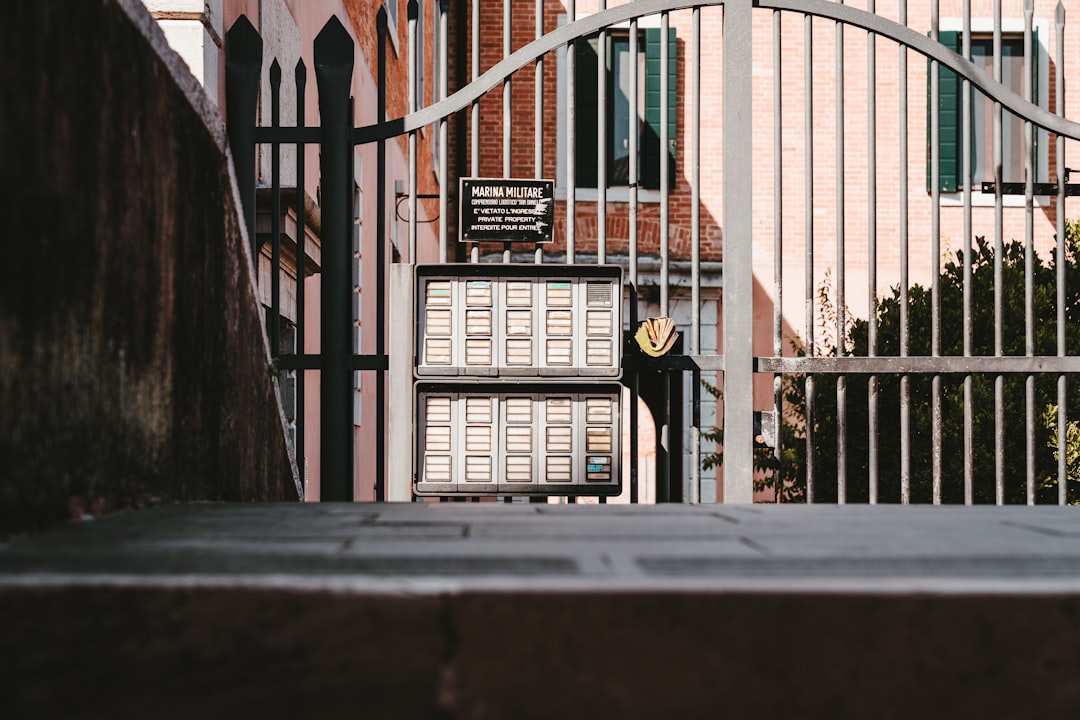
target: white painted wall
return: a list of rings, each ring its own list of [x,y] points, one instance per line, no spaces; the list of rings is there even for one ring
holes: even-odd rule
[[[260,34],[263,40],[263,69],[260,91],[258,125],[271,126],[272,98],[268,71],[275,58],[281,67],[282,80],[280,87],[280,126],[296,126],[297,100],[295,85],[295,69],[303,50],[301,32],[284,0],[260,0]],[[280,185],[284,187],[296,187],[296,147],[290,144],[281,144]],[[259,146],[259,153],[257,185],[271,186],[271,145],[264,144]],[[314,82],[313,73],[309,73],[309,81]]]
[[[222,0],[142,0],[158,22],[170,46],[184,59],[195,78],[200,82],[215,105],[219,103],[219,74],[223,32]]]

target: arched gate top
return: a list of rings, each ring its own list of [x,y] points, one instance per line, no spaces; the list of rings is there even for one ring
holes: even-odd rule
[[[624,22],[668,11],[723,5],[733,0],[639,0],[635,2],[610,8],[576,20],[549,32],[506,57],[460,90],[442,101],[399,119],[356,128],[353,137],[354,144],[364,144],[417,130],[464,109],[516,72],[540,57],[570,42]],[[1012,113],[1047,130],[1080,141],[1080,124],[1035,105],[997,81],[988,73],[937,41],[911,28],[879,15],[831,0],[740,0],[752,3],[755,8],[792,12],[834,20],[890,39],[948,67],[967,79],[990,99],[999,102]],[[1059,1],[1057,15],[1063,15],[1063,7]]]

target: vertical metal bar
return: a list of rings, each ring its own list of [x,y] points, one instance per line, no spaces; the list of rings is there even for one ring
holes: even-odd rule
[[[813,101],[813,17],[807,13],[804,17],[804,91],[805,95],[804,112],[804,132],[805,166],[804,174],[805,210],[805,278],[804,282],[806,354],[813,357],[816,353],[814,331],[815,300],[814,245],[814,197],[813,180],[814,176]],[[806,465],[806,495],[808,504],[814,503],[814,453],[815,449],[814,414],[814,376],[809,374],[805,377]]]
[[[1034,176],[1034,127],[1030,120],[1024,120],[1025,157],[1025,354],[1029,357],[1034,356],[1034,214],[1033,210],[1034,198],[1033,190]],[[1025,400],[1026,498],[1029,505],[1035,505],[1035,377],[1027,374],[1025,385]],[[1024,0],[1024,76],[1025,100],[1030,103],[1036,100],[1032,81],[1033,43],[1032,21],[1034,0]]]
[[[994,285],[995,356],[1004,356],[1004,325],[1003,266],[1004,245],[1003,240],[1003,204],[1002,183],[1004,179],[1003,170],[1003,121],[1001,104],[995,102],[994,119],[995,223]],[[995,500],[998,505],[1004,504],[1004,379],[1001,374],[995,377]],[[1002,79],[1001,0],[994,0],[993,61],[994,77],[999,83]]]
[[[662,372],[659,376],[662,393],[662,398],[659,415],[655,418],[657,430],[657,469],[655,481],[655,499],[657,504],[671,502],[670,451],[671,380],[671,372]]]
[[[845,251],[845,186],[844,181],[845,159],[844,128],[844,24],[838,21],[835,25],[836,119],[835,132],[836,154],[836,259],[837,270],[836,305],[836,352],[839,357],[846,356],[846,274]],[[837,504],[844,504],[846,500],[847,468],[846,376],[838,375],[836,384],[837,410]]]
[[[931,63],[931,132],[931,301],[931,356],[940,357],[940,237],[941,233],[940,222],[940,149],[939,145],[940,107],[939,63],[935,59]],[[934,504],[940,503],[941,493],[941,375],[934,375],[932,382],[931,414],[933,497]],[[931,7],[931,36],[934,41],[939,40],[939,0],[933,0]]]
[[[660,50],[660,140],[659,144],[660,194],[659,221],[660,244],[659,248],[660,260],[660,314],[665,317],[670,315],[669,302],[669,211],[669,180],[670,166],[668,160],[669,129],[668,118],[669,109],[669,14],[663,12],[660,21],[661,25],[660,32],[661,41]]]
[[[909,351],[909,330],[910,326],[909,311],[909,210],[908,187],[908,106],[907,102],[908,56],[907,48],[901,44],[899,48],[899,72],[898,83],[899,105],[899,194],[900,202],[898,224],[900,252],[900,321],[899,353],[905,358]],[[900,377],[900,469],[901,503],[910,503],[910,377],[905,374]],[[907,26],[907,0],[901,0],[899,8],[898,23]]]
[[[691,473],[688,481],[689,487],[689,495],[684,495],[684,502],[698,505],[701,501],[701,473],[700,469],[701,459],[700,447],[701,399],[701,372],[695,370],[692,374],[691,401],[691,421],[692,427],[691,438],[692,442],[691,457],[692,462]]]
[[[607,197],[607,78],[607,30],[601,30],[598,36],[597,61],[597,229],[597,264],[606,263]],[[598,0],[598,12],[606,9],[606,0]],[[606,497],[601,496],[598,500],[599,504],[606,504]]]
[[[296,179],[297,191],[296,200],[297,232],[296,353],[302,359],[305,354],[305,337],[306,325],[305,316],[306,242],[305,163],[306,145],[300,141],[296,145]],[[306,499],[307,482],[304,434],[305,426],[305,370],[297,369],[295,390],[296,404],[295,418],[296,430],[294,452],[304,492],[301,500]],[[295,75],[297,106],[296,111],[296,126],[302,129],[305,125],[306,66],[301,58],[296,64]]]
[[[280,233],[281,199],[280,164],[280,144],[274,141],[271,145],[271,307],[269,327],[269,340],[271,348],[271,356],[277,358],[281,353],[280,343],[281,317],[281,256]],[[270,68],[271,110],[271,127],[276,131],[280,126],[280,100],[281,68],[276,58]]]
[[[394,263],[390,265],[389,339],[389,355],[396,360],[389,365],[388,477],[385,494],[387,502],[408,502],[413,499],[412,486],[415,464],[413,443],[414,439],[414,424],[412,363],[400,359],[414,357],[414,330],[416,326],[414,305],[414,267],[401,263]]]
[[[1065,206],[1065,148],[1064,137],[1059,134],[1056,138],[1056,181],[1057,185],[1056,224],[1057,245],[1056,251],[1057,354],[1063,358],[1067,353],[1066,337],[1065,288],[1066,245]],[[1067,505],[1067,377],[1063,374],[1058,377],[1058,504]],[[1058,115],[1064,117],[1064,90],[1063,69],[1065,65],[1064,40],[1065,11],[1063,3],[1059,0],[1055,12],[1055,25],[1057,70],[1055,74],[1055,110]]]
[[[773,313],[773,354],[778,357],[783,354],[782,335],[783,309],[782,305],[783,243],[783,132],[781,16],[780,10],[774,10],[773,19],[773,142],[774,202],[773,206],[774,238],[773,254],[774,258]],[[776,374],[773,378],[773,409],[777,420],[774,449],[774,489],[776,503],[783,502],[784,484],[782,462],[782,375]],[[700,117],[695,115],[695,123],[700,122]],[[696,53],[695,63],[700,57]]]
[[[539,55],[535,62],[534,103],[534,176],[539,179],[544,177],[543,161],[544,101],[544,55]],[[544,35],[544,0],[536,0],[535,17],[535,39],[539,40]],[[538,243],[535,249],[535,261],[538,265],[543,262],[543,246]]]
[[[439,222],[439,259],[441,263],[447,263],[449,242],[448,233],[448,183],[448,119],[444,117],[439,120],[438,128],[439,138],[439,179],[440,183],[439,196],[440,213]],[[448,96],[448,11],[449,0],[438,0],[439,15],[440,55],[439,90],[438,101]]]
[[[511,116],[512,76],[507,76],[503,82],[503,111],[502,134],[503,164],[503,176],[507,178],[511,177],[511,139],[512,135]],[[503,0],[503,31],[502,35],[504,59],[512,53],[511,27],[511,0]]]
[[[566,61],[567,114],[566,119],[566,241],[566,262],[572,265],[575,261],[576,205],[576,98],[575,65],[576,42],[572,41],[567,46]],[[572,24],[576,19],[576,0],[567,0],[567,21]]]
[[[471,81],[476,81],[480,74],[480,0],[472,0],[471,29]],[[480,121],[480,106],[478,101],[471,102],[470,175],[476,178],[479,174],[479,143]],[[474,263],[479,262],[479,244],[472,243],[470,253],[470,261]]]
[[[724,344],[725,360],[725,457],[724,500],[730,503],[750,503],[753,499],[753,360],[751,344],[747,341],[753,333],[752,290],[752,186],[747,180],[752,176],[753,159],[752,146],[753,111],[752,94],[752,0],[732,0],[724,5],[723,46],[723,66],[724,227],[723,252],[725,260]]]
[[[701,153],[700,133],[701,111],[701,28],[700,6],[692,9],[692,53],[690,70],[692,107],[690,148],[691,154],[690,176],[691,188],[691,313],[690,354],[701,353],[701,323],[700,310],[701,300],[700,245],[701,241],[700,222],[700,175]],[[701,503],[701,371],[694,371],[692,375],[691,466],[689,499],[692,504]]]
[[[867,150],[868,166],[867,215],[869,263],[868,272],[868,355],[872,357],[877,354],[877,241],[876,150],[877,146],[876,129],[876,35],[872,32],[867,33],[868,120],[868,145]],[[872,374],[868,379],[868,496],[870,504],[877,504],[879,483],[878,472],[878,379]],[[875,0],[868,0],[868,12],[876,13]]]
[[[669,13],[663,12],[660,19],[660,114],[659,171],[660,187],[659,228],[660,238],[660,315],[666,317],[670,316],[669,279],[670,266],[669,243],[669,180],[670,166],[668,162],[669,127],[668,123],[669,103]],[[666,372],[662,374],[663,398],[661,417],[657,419],[659,424],[659,436],[657,484],[657,502],[668,502],[670,498],[670,488],[672,480],[670,476],[671,426],[671,391],[672,373]]]
[[[628,164],[629,206],[628,210],[629,326],[631,333],[636,330],[638,323],[638,301],[637,292],[639,280],[638,269],[638,155],[639,129],[638,99],[638,27],[636,18],[632,18],[629,27],[629,108],[628,119],[629,155]],[[630,502],[635,505],[640,500],[638,479],[639,461],[638,433],[639,411],[639,373],[635,368],[630,379]]]
[[[386,184],[387,169],[386,154],[386,139],[380,139],[377,144],[377,152],[376,243],[376,353],[381,359],[386,353],[387,322],[386,305],[386,277],[388,266],[386,253],[389,242],[387,233]],[[375,428],[376,435],[374,499],[378,502],[385,501],[386,427],[386,372],[381,370],[376,373]],[[377,120],[380,125],[386,122],[387,104],[386,96],[387,76],[386,42],[387,38],[386,19],[384,14],[381,23],[376,22],[382,29],[378,43],[377,90]],[[350,112],[350,125],[353,118]]]
[[[503,151],[503,177],[508,178],[512,176],[512,157],[511,153],[512,121],[511,105],[512,99],[512,77],[508,75],[503,82],[503,108],[502,129]],[[503,58],[508,57],[512,51],[511,24],[511,0],[503,0]],[[504,243],[503,256],[503,262],[508,264],[511,260],[511,243]]]
[[[934,375],[932,382],[932,402],[931,411],[932,433],[932,471],[933,475],[932,494],[932,500],[934,504],[941,504],[942,480],[942,437],[941,432],[942,414],[941,391],[941,375]],[[940,356],[935,353],[934,357]]]
[[[638,401],[639,395],[638,372],[634,371],[629,379],[630,391],[630,405],[629,409],[630,435],[629,441],[630,449],[630,472],[629,476],[630,490],[630,504],[638,504],[640,500],[640,492],[638,479],[639,463],[639,437],[638,433],[639,413]],[[632,326],[636,324],[637,312],[635,306],[637,301],[635,290],[631,287],[630,293],[631,317]]]
[[[965,75],[962,80],[961,113],[962,139],[963,225],[963,349],[965,358],[971,356],[973,343],[972,298],[972,190],[973,179],[971,163],[971,95],[970,82]],[[973,376],[969,374],[964,377],[963,395],[964,491],[965,504],[973,504],[973,415],[974,409]],[[962,52],[965,59],[971,60],[971,15],[970,0],[963,0],[963,13]]]
[[[629,94],[628,103],[629,107],[628,120],[629,155],[628,164],[629,206],[628,210],[629,254],[628,258],[630,283],[636,294],[638,279],[638,179],[640,117],[638,108],[639,98],[638,85],[639,79],[638,64],[639,60],[638,29],[637,17],[630,20],[629,37]],[[635,314],[637,309],[634,302],[631,309]],[[637,329],[632,325],[631,330]]]
[[[408,263],[416,264],[417,222],[417,139],[415,130],[408,134],[408,162],[409,184],[408,206],[409,210],[408,233]],[[418,54],[422,38],[417,38],[418,0],[408,0],[408,110],[410,114],[418,110],[417,86],[418,78]]]
[[[597,60],[597,186],[597,263],[606,263],[607,240],[607,114],[607,31],[601,30],[598,37]],[[598,0],[598,11],[606,10],[606,0]]]
[[[349,94],[352,76],[354,47],[350,36],[337,18],[332,17],[314,41],[315,72],[318,85],[321,123],[322,189],[322,234],[321,335],[322,339],[321,394],[321,496],[323,500],[351,501],[353,497],[353,476],[352,373],[349,366],[352,332],[351,301],[350,182],[351,133],[352,129]],[[380,48],[386,32],[386,10],[379,10]],[[379,90],[382,99],[383,87],[380,83]]]
[[[255,230],[255,171],[256,153],[254,137],[262,62],[262,39],[245,15],[241,15],[227,33],[225,46],[226,64],[226,87],[227,131],[253,263],[257,263],[257,250]]]

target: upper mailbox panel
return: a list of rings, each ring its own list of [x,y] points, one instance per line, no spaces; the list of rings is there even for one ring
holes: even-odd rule
[[[416,266],[417,343],[416,372],[417,376],[500,376],[619,377],[621,373],[622,325],[622,269],[615,265],[535,265],[483,263]]]

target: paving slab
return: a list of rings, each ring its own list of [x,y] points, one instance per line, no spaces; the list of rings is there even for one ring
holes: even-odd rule
[[[319,586],[328,578],[340,586],[416,592],[419,578],[424,592],[457,592],[474,588],[512,590],[631,588],[751,589],[790,586],[801,590],[871,592],[917,582],[920,590],[1006,592],[1077,591],[1080,587],[1080,509],[1048,507],[635,506],[415,503],[374,505],[290,504],[209,504],[175,505],[107,516],[47,534],[16,539],[0,547],[0,586],[34,584],[171,583],[257,586],[271,576],[276,585],[291,578],[296,587]]]
[[[10,717],[95,716],[115,717],[322,716],[483,718],[526,717],[1073,717],[1080,706],[1080,507],[665,506],[525,505],[486,503],[409,504],[173,505],[103,517],[42,535],[15,538],[0,545],[0,614],[10,621],[0,637],[0,693]]]

